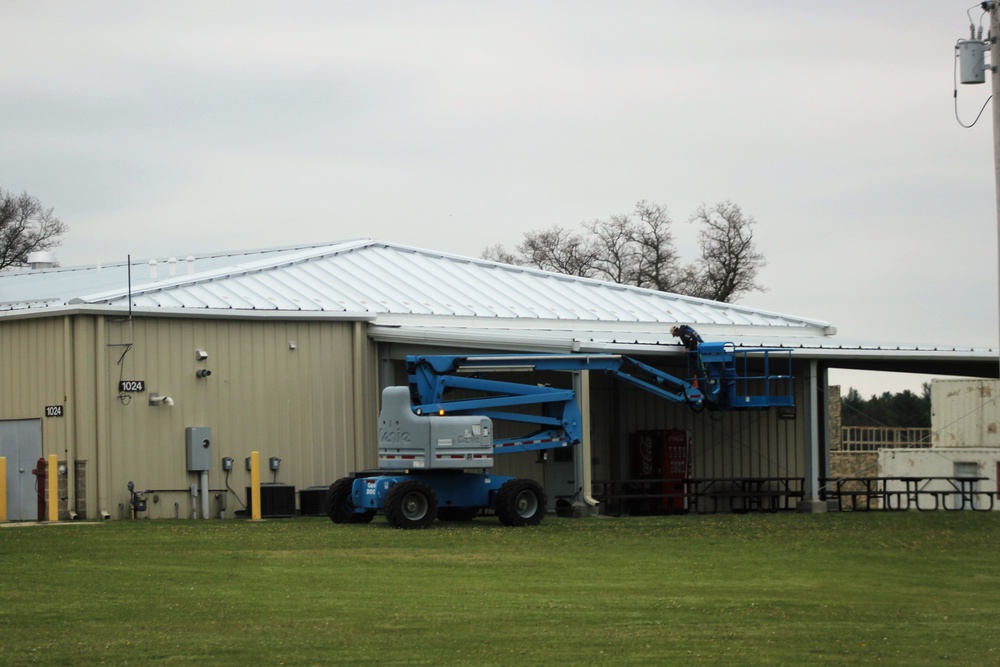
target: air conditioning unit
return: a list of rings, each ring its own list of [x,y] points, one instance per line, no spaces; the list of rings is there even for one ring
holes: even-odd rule
[[[282,518],[293,517],[296,513],[295,490],[294,485],[279,483],[262,483],[260,488],[261,504],[261,518]],[[247,500],[246,514],[252,516],[253,511],[252,502],[252,490],[250,486],[246,487]]]
[[[324,486],[312,486],[299,492],[299,511],[302,516],[326,516],[325,499],[328,487]]]

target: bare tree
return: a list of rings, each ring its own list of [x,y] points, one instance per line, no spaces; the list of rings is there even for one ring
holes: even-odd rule
[[[636,277],[630,284],[657,290],[679,293],[686,293],[692,278],[690,268],[682,265],[674,243],[673,235],[670,229],[672,222],[666,206],[643,201],[636,203],[635,215],[639,221],[632,236],[632,241],[636,248]]]
[[[581,277],[595,277],[598,273],[596,266],[598,247],[593,240],[558,226],[553,226],[547,230],[525,233],[523,242],[516,247],[523,264],[554,272]]]
[[[752,291],[766,291],[756,281],[757,274],[766,264],[765,258],[756,248],[753,232],[754,218],[743,213],[739,206],[727,200],[709,208],[702,204],[689,220],[700,225],[699,240],[701,251],[697,295],[714,301],[731,302]]]
[[[532,266],[542,269],[576,276],[593,277],[614,282],[726,302],[731,301],[750,291],[763,290],[756,282],[757,271],[765,265],[763,255],[756,250],[752,229],[755,221],[732,202],[727,201],[708,208],[703,204],[689,220],[703,226],[698,235],[702,256],[697,263],[683,264],[675,247],[671,229],[672,221],[666,206],[643,200],[637,203],[633,214],[612,215],[607,219],[581,223],[586,235],[557,226],[538,232],[528,232],[513,253],[498,244],[487,248],[482,254],[483,258],[511,264]]]
[[[0,188],[0,270],[27,264],[28,253],[42,251],[58,246],[61,242],[60,236],[68,232],[68,226],[54,216],[52,208],[45,209],[37,199],[25,193],[15,195]]]
[[[506,264],[517,265],[522,264],[521,259],[509,251],[499,242],[486,248],[480,255],[481,259],[493,261]]]
[[[614,282],[631,285],[636,279],[638,257],[633,238],[636,230],[627,215],[613,215],[607,221],[598,220],[582,223],[584,227],[594,239],[594,255],[593,270],[596,275]]]

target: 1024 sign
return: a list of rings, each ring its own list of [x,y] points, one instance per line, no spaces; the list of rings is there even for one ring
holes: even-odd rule
[[[119,383],[119,392],[126,393],[140,393],[145,391],[145,380],[121,380]]]

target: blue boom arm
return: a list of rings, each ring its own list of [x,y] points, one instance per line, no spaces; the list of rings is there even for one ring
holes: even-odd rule
[[[770,376],[769,350],[755,349],[742,352],[763,355],[765,376],[739,376],[736,372],[736,355],[732,344],[704,343],[704,353],[693,354],[694,376],[689,382],[626,356],[607,354],[486,355],[435,355],[406,357],[412,408],[416,414],[476,414],[500,420],[532,424],[538,429],[522,437],[494,441],[496,453],[537,450],[576,444],[581,440],[581,416],[573,390],[540,385],[500,381],[483,376],[495,372],[579,371],[585,370],[605,372],[624,382],[671,402],[687,404],[695,412],[707,407],[714,409],[757,409],[780,405],[792,406],[790,364],[788,375]],[[764,391],[762,396],[742,396],[737,393],[741,379],[746,387],[749,381],[763,382]],[[787,395],[771,391],[774,380],[787,380]],[[446,392],[458,392],[460,397],[446,396]],[[538,408],[529,412],[521,411],[530,406]]]

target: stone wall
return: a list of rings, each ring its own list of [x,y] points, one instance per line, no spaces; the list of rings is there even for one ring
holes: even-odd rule
[[[830,457],[828,477],[833,479],[877,477],[879,474],[878,451],[843,451],[841,411],[841,392],[839,386],[830,386],[828,396],[830,447]],[[847,482],[840,487],[844,491],[859,491],[865,489],[861,482]],[[854,509],[854,499],[844,498],[841,505],[845,509]],[[859,508],[864,507],[867,501],[861,497]]]
[[[829,477],[834,479],[879,477],[879,452],[857,452],[831,451],[830,456],[830,466]],[[866,487],[860,482],[844,482],[840,487],[842,491],[862,491]],[[851,498],[841,498],[841,505],[842,509],[855,509],[855,501]],[[868,507],[866,498],[858,498],[858,509],[864,509]],[[871,507],[875,507],[874,503]]]
[[[77,460],[75,464],[75,510],[77,519],[83,520],[87,519],[86,482],[86,461]],[[73,518],[68,507],[68,496],[67,491],[68,475],[59,475],[58,484],[59,510],[59,520],[69,520]],[[66,461],[60,461],[58,465],[65,465]]]
[[[841,389],[839,385],[833,385],[828,387],[829,438],[830,436],[829,448],[831,452],[842,450]]]

